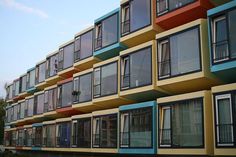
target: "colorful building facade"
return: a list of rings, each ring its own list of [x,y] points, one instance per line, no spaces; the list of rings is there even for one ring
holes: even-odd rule
[[[45,152],[50,155],[69,155],[73,153],[94,155],[99,154],[113,154],[121,156],[141,155],[150,156],[182,155],[194,156],[236,156],[236,74],[236,22],[236,1],[224,0],[121,0],[120,7],[95,20],[93,26],[79,32],[69,41],[59,46],[57,51],[51,53],[24,74],[20,76],[7,86],[5,127],[4,134],[4,145],[6,150],[13,150],[30,154]]]

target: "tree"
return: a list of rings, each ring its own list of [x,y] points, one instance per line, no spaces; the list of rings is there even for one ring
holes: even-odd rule
[[[4,126],[5,112],[5,108],[7,103],[6,103],[4,99],[0,99],[0,144],[3,144],[4,132]]]

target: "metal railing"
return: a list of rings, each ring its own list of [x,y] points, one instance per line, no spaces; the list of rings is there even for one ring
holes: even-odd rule
[[[222,40],[224,41],[215,42],[217,43],[212,43],[214,51],[214,62],[218,62],[224,60],[229,59],[228,43],[228,40]]]
[[[130,32],[130,20],[125,20],[127,21],[123,21],[121,24],[122,30],[121,29],[122,33],[121,31],[122,35],[126,34]]]
[[[95,50],[97,50],[101,48],[102,48],[102,37],[99,37],[95,39]]]
[[[122,85],[121,85],[123,89],[125,88],[129,88],[130,86],[130,74],[124,74],[126,75],[122,75]]]
[[[159,71],[158,74],[159,78],[167,77],[170,76],[170,64],[171,64],[170,60],[166,60],[164,61],[158,62]]]
[[[219,134],[218,140],[218,144],[232,144],[234,143],[233,134],[233,124],[220,124],[216,125],[218,132],[219,130],[218,136]]]
[[[159,130],[160,134],[160,145],[171,145],[171,129],[161,129]]]

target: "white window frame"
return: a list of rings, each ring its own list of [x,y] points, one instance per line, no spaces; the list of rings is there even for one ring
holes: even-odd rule
[[[163,45],[166,44],[170,44],[169,40],[167,39],[165,40],[164,40],[158,43],[158,61],[159,63],[162,62],[163,49]],[[159,76],[160,79],[165,78],[171,77],[169,76],[172,74],[170,74],[161,76],[159,75]],[[161,66],[158,65],[158,75],[159,73],[160,75],[161,70]],[[169,50],[169,58],[170,56],[170,48]],[[171,68],[171,65],[170,66]]]
[[[126,20],[127,21],[126,19],[125,19],[127,15],[126,14],[126,10],[128,10],[128,15],[129,13],[128,18],[129,21],[130,19],[130,4],[126,4],[123,8],[122,6],[122,22],[123,24]],[[124,35],[131,33],[129,32],[131,31],[123,33],[121,34]],[[124,27],[122,24],[122,32],[124,31]]]
[[[129,89],[130,87],[130,76],[129,79],[129,86],[125,87],[123,87],[124,81],[125,69],[125,65],[127,64],[125,64],[128,60],[129,62],[129,76],[130,74],[130,56],[127,56],[123,58],[121,67],[122,67],[121,71],[122,69],[122,74],[123,76],[121,80],[122,81],[122,85],[121,89]]]
[[[94,70],[94,74],[97,72],[99,71],[99,75],[100,73],[99,77],[99,81],[98,82],[100,83],[96,84],[95,82],[96,78],[95,80],[95,74],[94,77],[94,79],[93,84],[94,82],[93,90],[94,90],[93,94],[96,93],[95,92],[94,87],[100,85],[100,92],[99,90],[100,93],[96,95],[93,95],[94,97],[95,98],[102,96],[101,95],[101,67],[96,68]]]
[[[216,111],[216,120],[215,124],[218,125],[219,123],[218,107],[218,100],[225,99],[229,99],[230,103],[230,115],[231,121],[229,122],[233,123],[232,108],[231,94],[226,94],[222,95],[218,95],[215,97],[215,101],[216,105],[215,103]],[[222,144],[218,143],[219,141],[219,127],[216,127],[217,131],[217,145],[220,146],[232,146],[235,144]],[[234,139],[233,126],[231,126],[232,137],[232,141],[234,141]]]
[[[97,124],[98,126],[99,124],[98,128],[99,126],[99,130],[98,133],[100,137],[100,124],[101,126],[100,122],[100,118],[98,117],[94,118],[93,119],[93,137],[96,133]],[[93,147],[99,148],[100,147],[99,143],[98,145],[95,145],[94,141],[95,143],[95,136],[93,139]]]
[[[74,128],[74,125],[76,124],[78,128],[78,123],[77,123],[77,120],[74,120],[72,121],[72,126],[71,127],[72,129],[71,129],[71,145],[72,147],[77,147],[77,144],[79,144],[77,142],[78,141],[78,132],[77,132],[77,135],[74,135],[74,129],[77,129],[77,128]],[[73,139],[73,136],[74,136],[74,138],[76,138],[76,143],[73,143],[74,139]],[[76,132],[77,130],[75,130]],[[76,136],[76,137],[75,137]]]
[[[123,132],[124,127],[124,123],[125,117],[126,115],[128,118],[128,131],[130,127],[129,123],[129,113],[128,112],[126,113],[121,113],[121,122],[120,127],[121,125],[121,131]],[[125,148],[124,147],[128,148],[129,147],[129,143],[128,145],[122,145],[121,143],[120,147],[121,147]],[[120,140],[122,141],[123,137],[123,134],[119,135],[121,136]],[[129,132],[130,134],[130,131]]]
[[[227,20],[226,17],[226,15],[221,15],[223,16],[220,16],[216,18],[213,19],[212,24],[213,34],[212,32],[213,41],[212,39],[213,43],[216,43],[216,23],[222,20]],[[221,62],[229,59],[229,57],[228,57],[224,59],[216,60],[215,62],[216,56],[216,50],[214,45],[213,48],[213,59],[214,63]],[[229,52],[227,49],[228,53],[229,53]]]
[[[164,121],[164,112],[165,114],[164,110],[170,110],[171,113],[171,107],[169,106],[165,106],[167,107],[162,107],[161,110],[161,122],[160,129],[163,129]],[[164,131],[161,131],[160,136],[160,140],[159,140],[161,148],[162,147],[171,147],[171,143],[170,145],[162,144],[161,145],[162,137],[162,132]],[[171,114],[170,116],[170,123],[171,121]],[[171,127],[170,125],[170,129],[173,129]]]
[[[168,0],[162,0],[166,2],[166,11],[159,13],[160,11],[159,3],[158,2],[156,6],[157,8],[156,7],[157,10],[158,15],[157,13],[158,17],[159,16],[164,14],[169,11],[167,10],[169,9],[168,6]]]

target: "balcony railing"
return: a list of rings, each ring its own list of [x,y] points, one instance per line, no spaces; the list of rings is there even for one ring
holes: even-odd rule
[[[80,60],[80,50],[76,51],[74,53],[74,62],[76,62]]]
[[[122,35],[124,35],[130,32],[130,20],[127,20],[121,23],[122,29],[122,33],[121,31]]]
[[[72,138],[72,145],[71,143],[72,147],[77,147],[77,136],[73,135]]]
[[[102,48],[102,37],[99,37],[95,39],[95,50],[97,50],[101,48]]]
[[[229,58],[228,44],[228,40],[224,40],[224,41],[217,42],[212,44],[213,45],[214,57],[214,63],[226,60],[230,59]]]
[[[227,144],[232,145],[234,143],[233,128],[233,124],[220,124],[216,125],[218,132],[218,141],[217,141],[219,145],[221,144],[225,145],[223,144]]]
[[[170,146],[171,144],[171,129],[160,129],[159,133],[160,131],[160,145],[163,146]]]
[[[124,74],[126,75],[122,75],[122,89],[125,89],[130,87],[130,74]]]
[[[159,71],[158,74],[159,78],[164,78],[170,76],[170,60],[166,60],[164,61],[158,62]]]
[[[94,139],[93,140],[93,146],[95,147],[99,147],[100,143],[100,134],[93,134]]]
[[[119,140],[121,141],[120,146],[123,147],[128,147],[129,145],[129,132],[120,132],[121,139]]]

